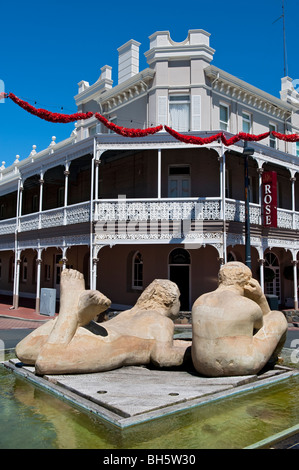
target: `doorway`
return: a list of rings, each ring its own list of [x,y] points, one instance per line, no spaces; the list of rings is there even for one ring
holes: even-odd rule
[[[190,255],[188,251],[181,248],[177,248],[172,251],[169,256],[169,278],[172,282],[176,283],[180,291],[180,301],[181,305],[180,310],[183,311],[190,311]]]

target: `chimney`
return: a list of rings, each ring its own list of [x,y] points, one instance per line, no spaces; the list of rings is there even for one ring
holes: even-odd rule
[[[118,85],[133,76],[139,73],[139,49],[140,43],[134,40],[130,40],[122,46],[117,49],[119,54],[118,65]]]

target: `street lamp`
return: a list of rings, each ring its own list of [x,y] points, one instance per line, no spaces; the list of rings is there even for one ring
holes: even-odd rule
[[[251,270],[251,257],[250,234],[250,215],[249,211],[250,189],[248,169],[248,157],[254,154],[254,149],[249,147],[248,146],[247,141],[244,141],[244,147],[243,151],[244,159],[244,167],[245,189],[245,263]]]

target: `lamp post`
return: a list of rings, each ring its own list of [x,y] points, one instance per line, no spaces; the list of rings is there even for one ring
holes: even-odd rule
[[[254,149],[247,146],[247,140],[244,143],[243,156],[244,154],[244,168],[245,190],[245,263],[251,270],[251,257],[250,234],[250,215],[249,211],[250,189],[248,169],[248,157],[254,154]]]

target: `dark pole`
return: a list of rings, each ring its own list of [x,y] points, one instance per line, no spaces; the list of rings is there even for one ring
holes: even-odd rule
[[[254,153],[254,150],[248,147],[246,140],[244,143],[244,149],[243,153],[244,157],[244,162],[245,196],[245,263],[251,270],[251,256],[250,235],[250,214],[249,210],[250,190],[249,178],[248,169],[248,157]]]

